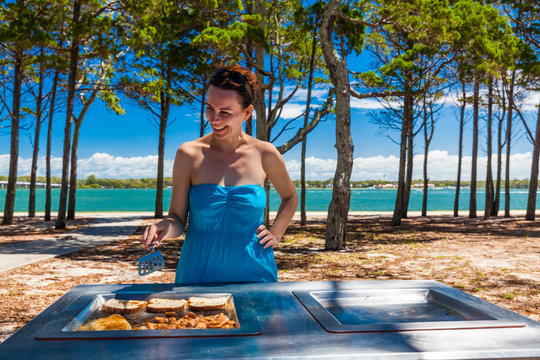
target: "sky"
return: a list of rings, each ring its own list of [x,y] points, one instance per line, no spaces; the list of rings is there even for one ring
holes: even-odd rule
[[[99,178],[130,178],[157,177],[158,131],[149,113],[136,106],[132,101],[122,98],[120,103],[126,111],[124,115],[116,115],[110,112],[98,98],[91,107],[83,121],[79,143],[78,162],[78,178],[83,179],[92,174]],[[372,114],[381,111],[382,105],[375,99],[360,100],[351,98],[351,128],[354,147],[354,164],[351,180],[397,180],[399,160],[399,147],[372,122]],[[457,174],[458,148],[458,109],[452,97],[446,99],[437,121],[428,156],[428,172],[431,180],[454,180]],[[332,178],[335,171],[337,155],[335,148],[335,119],[329,116],[308,135],[306,178],[312,180],[326,180]],[[165,150],[165,176],[171,176],[176,149],[184,142],[199,137],[199,104],[171,108],[170,119],[176,119],[167,130]],[[532,144],[525,138],[524,131],[520,129],[520,135],[513,140],[510,173],[512,179],[530,178]],[[54,176],[61,176],[64,114],[59,114],[54,117],[53,127],[52,172]],[[18,176],[30,175],[33,129],[20,131]],[[472,144],[472,121],[466,125],[463,150],[464,154],[462,180],[470,179]],[[300,115],[305,107],[306,90],[300,90],[284,110],[281,121],[286,121]],[[536,120],[538,103],[540,96],[538,92],[529,94],[520,107],[530,127]],[[300,178],[300,143],[283,156],[292,180]],[[10,135],[4,130],[0,135],[0,175],[7,175],[9,167]],[[424,148],[423,136],[419,134],[415,139],[413,179],[421,179]],[[478,179],[484,179],[486,165],[485,122],[481,121]],[[45,152],[46,126],[41,134],[38,168],[38,175],[45,175]],[[296,132],[302,120],[298,120],[293,129],[287,132],[274,143],[279,146]],[[313,92],[321,104],[326,98],[326,89],[317,89]],[[362,57],[355,59],[360,67],[370,67]],[[393,139],[399,139],[399,133],[393,133]]]

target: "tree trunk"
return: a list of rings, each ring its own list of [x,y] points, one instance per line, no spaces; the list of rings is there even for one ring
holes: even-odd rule
[[[423,192],[422,207],[421,216],[426,218],[427,214],[427,202],[428,196],[429,180],[427,170],[428,147],[426,146],[424,153],[423,170]]]
[[[406,169],[407,167],[406,180],[404,190],[404,197],[402,215],[403,218],[407,218],[408,214],[408,208],[409,202],[412,183],[413,163],[414,152],[413,143],[414,136],[412,126],[412,118],[407,122],[409,127],[407,134],[407,162]],[[412,116],[412,109],[411,114]]]
[[[503,148],[501,136],[502,136],[502,119],[498,125],[498,138],[497,161],[497,173],[494,194],[494,206],[492,210],[492,216],[498,216],[499,209],[500,205],[500,197],[502,169],[502,148]]]
[[[513,100],[514,92],[515,74],[515,70],[513,70],[511,79],[511,83],[509,84],[508,105],[508,112],[506,138],[506,147],[505,186],[505,217],[510,217],[510,167],[511,145],[512,126],[513,106],[514,98]]]
[[[165,136],[170,106],[170,97],[163,89],[160,95],[161,101],[161,107],[160,122],[159,133],[158,156],[158,164],[157,175],[156,190],[155,211],[154,218],[163,218],[163,194],[164,172],[164,158],[165,140]]]
[[[429,184],[429,180],[427,168],[428,160],[429,149],[430,143],[432,139],[434,126],[433,115],[431,112],[433,108],[430,106],[430,115],[431,122],[430,130],[428,133],[428,111],[427,113],[425,98],[424,100],[423,106],[424,120],[424,135],[425,147],[424,151],[423,172],[424,187],[423,191],[422,210],[422,215],[423,217],[427,216],[427,205]]]
[[[326,227],[326,234],[325,249],[340,249],[344,247],[346,242],[346,227],[350,202],[350,179],[353,163],[353,146],[350,128],[351,113],[350,108],[350,89],[346,57],[341,58],[334,46],[332,39],[335,21],[341,2],[337,0],[330,0],[326,6],[321,20],[320,35],[320,40],[324,58],[330,73],[331,80],[336,90],[336,135],[337,165],[333,181],[332,199],[329,206]]]
[[[59,72],[57,69],[54,76],[51,92],[51,98],[49,114],[49,118],[47,136],[47,142],[46,165],[46,189],[45,212],[45,221],[51,221],[51,166],[52,128],[54,111],[56,94]]]
[[[66,114],[66,119],[64,131],[63,161],[62,168],[62,181],[57,219],[55,223],[55,229],[66,229],[66,211],[68,187],[68,181],[69,161],[71,142],[71,127],[73,119],[73,110],[78,66],[79,52],[79,41],[78,36],[75,32],[72,42],[70,52],[70,60],[68,82],[67,107]],[[75,0],[73,11],[73,23],[75,24],[79,22],[80,11],[81,5],[79,0]]]
[[[301,160],[301,225],[304,226],[307,224],[306,209],[306,199],[305,166],[306,153],[307,139],[307,135],[304,135],[302,139]],[[313,37],[309,70],[308,78],[307,91],[306,108],[304,118],[304,129],[307,128],[310,112],[311,99],[313,79],[314,65],[315,65],[316,49],[317,44],[315,40],[316,35],[314,32]]]
[[[69,193],[68,206],[67,219],[75,219],[76,198],[77,182],[77,162],[78,142],[82,120],[80,116],[75,122],[75,126],[73,134],[73,138],[71,146],[71,155],[70,159],[71,163],[70,174],[70,182]]]
[[[11,118],[11,136],[10,161],[8,182],[4,208],[3,225],[9,225],[13,223],[17,176],[18,157],[19,149],[19,131],[20,111],[21,89],[23,70],[23,51],[16,51],[14,55],[14,81],[12,105]]]
[[[36,124],[34,142],[32,161],[31,169],[30,190],[29,199],[28,214],[29,218],[35,217],[35,209],[36,187],[37,165],[39,150],[40,132],[42,120],[41,121],[42,112],[43,90],[43,81],[44,73],[43,66],[44,65],[40,64],[39,69],[39,76],[38,95],[36,103]],[[41,55],[43,55],[43,47],[41,50]]]
[[[540,103],[539,106],[537,117],[536,129],[534,145],[532,159],[531,172],[528,197],[527,209],[526,216],[526,220],[535,220],[536,204],[537,193],[538,183],[539,167],[540,147]]]
[[[501,99],[503,111],[501,118],[499,120],[497,134],[498,132],[497,141],[497,174],[494,194],[495,196],[494,204],[495,204],[492,212],[492,216],[498,216],[499,209],[500,205],[500,194],[502,178],[502,151],[504,144],[502,140],[503,128],[503,122],[506,112],[506,80],[505,82],[506,74],[506,69],[502,74],[502,92],[503,98]]]
[[[506,113],[506,97],[504,96],[506,83],[504,79],[504,73],[503,75],[502,85],[503,89],[503,98],[501,99],[503,111],[502,115],[497,125],[497,178],[495,181],[495,186],[493,204],[493,209],[491,209],[491,216],[495,216],[499,215],[499,205],[501,201],[501,185],[502,163],[502,151],[503,147],[502,134],[502,130],[503,120]]]
[[[207,90],[205,86],[203,89],[203,91],[201,104],[200,117],[200,137],[202,137],[204,136],[205,128],[205,112],[206,96],[206,92]]]
[[[301,226],[305,226],[307,224],[306,207],[306,194],[305,169],[306,147],[307,139],[305,135],[302,141],[301,156],[301,198],[300,196],[301,204]],[[304,127],[308,124],[304,123]]]
[[[253,103],[256,115],[256,138],[268,142],[267,122],[266,111],[265,96],[264,75],[256,71],[257,82],[261,85],[259,87]],[[256,0],[254,3],[254,13],[262,17],[258,25],[262,31],[266,27],[265,6],[265,2],[262,0]],[[263,46],[257,44],[255,47],[255,62],[256,68],[264,69],[265,59],[265,51]],[[264,215],[264,223],[268,228],[269,224],[269,205],[270,201],[269,196],[269,187],[265,181],[265,188],[267,196],[267,200]]]
[[[478,143],[478,128],[479,106],[479,81],[478,76],[479,75],[475,74],[474,84],[473,107],[473,135],[472,158],[471,174],[470,195],[469,214],[469,218],[477,218],[477,204],[476,200],[477,180],[477,165]]]
[[[246,51],[252,59],[254,56],[254,52],[255,46],[253,40],[247,40],[246,47]],[[253,132],[253,120],[251,116],[246,122],[245,127],[245,131],[247,135],[252,136]],[[246,3],[245,2],[246,14],[254,14],[255,3],[258,1],[253,2],[251,1]],[[256,5],[259,6],[258,13],[262,13],[261,2]],[[247,68],[256,73],[255,69],[248,65]],[[248,62],[246,56],[246,64]]]
[[[485,204],[484,219],[488,219],[492,213],[492,210],[494,206],[493,199],[494,201],[494,193],[492,173],[492,138],[493,96],[493,81],[491,76],[489,80],[488,91],[488,104],[487,127],[487,166],[486,175],[485,198]]]
[[[413,125],[408,123],[412,120],[413,94],[409,91],[406,91],[406,95],[404,97],[404,106],[402,126],[400,145],[400,159],[398,175],[398,186],[394,211],[391,224],[395,226],[401,225],[401,219],[405,217],[404,211],[405,207],[407,182],[406,179],[406,169],[408,169],[407,158],[408,160],[408,142],[409,130]]]
[[[87,112],[91,105],[95,100],[109,68],[110,62],[105,64],[105,69],[102,73],[99,79],[93,86],[90,97],[84,101],[84,104],[77,118],[74,117],[75,121],[75,127],[71,149],[71,162],[70,185],[68,209],[68,219],[74,219],[75,217],[76,200],[77,178],[77,159],[79,134],[82,123]]]
[[[454,204],[454,211],[453,216],[458,218],[459,214],[459,202],[461,182],[462,163],[463,153],[463,139],[464,121],[466,105],[467,104],[466,97],[466,91],[465,84],[466,83],[462,82],[462,92],[463,102],[461,106],[460,113],[459,137],[458,152],[458,166],[457,173],[456,190]]]

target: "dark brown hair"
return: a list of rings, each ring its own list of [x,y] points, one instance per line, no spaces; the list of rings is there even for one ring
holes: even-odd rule
[[[210,81],[210,85],[221,89],[232,90],[236,91],[240,96],[242,100],[242,105],[245,109],[254,102],[257,86],[257,82],[255,74],[251,71],[237,64],[218,69],[214,73]]]

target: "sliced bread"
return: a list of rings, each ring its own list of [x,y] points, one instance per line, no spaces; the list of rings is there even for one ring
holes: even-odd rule
[[[175,312],[179,312],[185,310],[187,306],[187,300],[183,299],[169,299],[157,298],[153,298],[148,301],[146,309],[147,312],[156,313]]]
[[[102,311],[107,313],[128,314],[134,313],[138,312],[142,310],[146,307],[147,303],[146,301],[138,300],[121,300],[112,298],[108,300],[103,304]]]
[[[80,326],[79,330],[84,331],[93,331],[116,330],[130,330],[132,329],[128,321],[122,316],[118,314],[114,314],[107,317],[94,320],[89,324],[84,326]]]
[[[193,310],[214,310],[225,309],[227,304],[227,297],[190,297],[188,300],[189,304],[189,308]]]

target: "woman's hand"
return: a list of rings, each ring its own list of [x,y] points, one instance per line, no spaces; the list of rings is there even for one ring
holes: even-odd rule
[[[147,227],[146,228],[142,237],[142,244],[148,251],[151,243],[154,242],[154,247],[157,248],[160,244],[163,239],[167,234],[172,224],[168,221],[162,221],[158,223]]]
[[[271,246],[273,249],[278,244],[280,239],[273,233],[269,230],[268,230],[264,224],[263,224],[256,229],[257,237],[260,241],[259,241],[261,245],[263,245],[264,250],[265,249]]]

